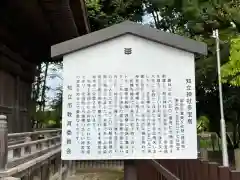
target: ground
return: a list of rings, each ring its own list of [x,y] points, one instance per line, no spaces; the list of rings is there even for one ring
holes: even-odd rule
[[[68,178],[68,180],[123,180],[123,171],[120,169],[80,169],[82,170],[78,170],[75,176],[73,177]]]

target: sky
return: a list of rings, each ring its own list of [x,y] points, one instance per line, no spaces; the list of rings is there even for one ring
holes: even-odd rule
[[[55,89],[60,86],[61,86],[62,82],[62,79],[58,77],[62,77],[62,70],[59,70],[57,73],[58,76],[60,76],[53,79],[51,78],[50,77],[53,72],[51,70],[53,66],[54,65],[50,65],[47,79],[46,84],[46,85],[51,88],[50,89],[47,93],[47,95],[46,93],[47,98],[51,99],[55,97],[55,93],[57,93],[53,90]],[[152,16],[148,14],[147,14],[143,16],[143,24],[149,24],[152,20]],[[55,71],[54,73],[56,73]]]

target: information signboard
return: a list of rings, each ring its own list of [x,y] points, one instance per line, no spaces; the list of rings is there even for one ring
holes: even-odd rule
[[[196,126],[195,97],[194,54],[146,40],[132,35],[126,35],[81,51],[66,55],[63,62],[64,71],[63,75],[64,79],[63,100],[63,122],[62,159],[77,159],[82,160],[105,159],[189,159],[197,158],[197,139]]]

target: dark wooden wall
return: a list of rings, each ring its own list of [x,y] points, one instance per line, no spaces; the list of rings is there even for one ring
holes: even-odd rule
[[[51,61],[50,54],[51,45],[77,37],[90,32],[86,9],[84,0],[32,0],[23,3],[21,0],[6,0],[0,2],[0,114],[5,114],[8,116],[9,132],[16,132],[31,131],[30,111],[30,105],[31,87],[34,77],[36,64],[45,61]]]
[[[23,59],[19,56],[15,54],[5,47],[4,49],[0,49],[0,114],[4,114],[7,115],[9,132],[20,132],[31,131],[30,111],[31,89],[31,85],[34,79],[34,75],[35,65],[29,63]]]

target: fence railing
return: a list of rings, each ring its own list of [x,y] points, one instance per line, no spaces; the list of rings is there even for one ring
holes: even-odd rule
[[[51,179],[58,179],[60,178],[65,179],[68,175],[73,174],[76,168],[94,168],[123,167],[123,161],[77,161],[79,162],[71,161],[65,162],[61,161],[60,152],[61,154],[61,129],[41,130],[32,132],[16,133],[8,134],[7,129],[7,120],[6,116],[0,115],[0,179],[14,177],[18,179],[23,177],[28,176],[28,179],[34,179],[35,176],[40,177],[45,180]],[[240,180],[240,171],[236,171],[226,167],[221,166],[218,164],[198,159],[196,160],[136,160],[135,165],[137,172],[137,180],[144,180],[148,179],[155,180],[235,180]]]
[[[187,179],[181,179],[157,161],[155,160],[136,160],[135,163],[136,168],[137,180],[174,180],[187,180]],[[189,178],[188,180],[191,180]]]
[[[76,165],[76,168],[83,169],[94,168],[92,169],[97,168],[110,168],[123,169],[124,165],[124,161],[122,160],[80,160],[82,161],[78,161]]]
[[[171,172],[177,177],[182,180],[234,180],[239,180],[240,178],[240,171],[233,170],[227,167],[220,166],[218,163],[215,163],[198,159],[196,160],[159,160],[158,163],[160,164]],[[166,178],[166,180],[175,180],[170,178]]]
[[[148,179],[155,180],[240,180],[240,171],[233,170],[227,167],[220,166],[219,164],[201,160],[197,159],[195,160],[147,160],[149,161],[141,160],[137,160],[135,164],[137,169],[137,180],[144,180]]]
[[[201,132],[203,133],[199,133],[198,136],[200,138],[199,141],[200,139],[200,144],[201,148],[203,148],[213,151],[221,151],[221,147],[222,147],[221,143],[221,139],[216,132]],[[226,132],[226,134],[231,142],[233,139],[233,132]]]
[[[28,179],[33,179],[36,177],[46,180],[51,179],[59,179],[60,176],[65,177],[72,171],[74,162],[62,162],[60,154],[61,154],[61,129],[39,131],[18,133],[14,133],[8,134],[7,129],[7,117],[3,115],[0,115],[0,178],[8,178],[12,177],[19,178],[28,177]]]

